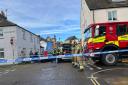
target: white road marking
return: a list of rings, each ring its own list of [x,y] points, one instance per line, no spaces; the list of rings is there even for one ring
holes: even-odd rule
[[[16,70],[17,69],[11,69],[13,70],[8,69],[8,70],[3,71],[5,72],[0,72],[0,76],[7,74],[10,72],[12,72]]]
[[[90,70],[95,70],[91,67],[89,67]]]
[[[102,68],[98,66],[90,64],[89,63],[90,66],[99,70],[103,69]]]
[[[90,79],[93,84],[94,85],[99,85],[101,84],[97,81],[97,77],[94,77],[93,74],[91,77],[87,77],[90,78]]]
[[[95,81],[92,79],[90,79],[93,84],[93,85],[97,85]]]
[[[115,70],[126,69],[128,69],[128,68],[114,68],[112,69],[107,69],[98,71],[91,74],[91,77],[87,77],[90,78],[90,79],[94,85],[99,85],[101,84],[97,81],[96,77],[93,76],[95,75],[102,72]],[[94,82],[95,82],[95,83],[94,84]]]
[[[10,72],[7,72],[9,71],[5,72],[2,74],[6,74]]]
[[[13,70],[9,70],[12,72],[16,70],[17,69],[11,69]]]

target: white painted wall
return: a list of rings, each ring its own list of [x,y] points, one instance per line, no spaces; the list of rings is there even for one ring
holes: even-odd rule
[[[85,1],[86,0],[81,0],[81,15],[80,16],[81,20],[79,21],[81,21],[80,25],[81,31],[82,43],[82,47],[84,44],[84,32],[85,30],[88,26],[89,25],[93,23],[93,19],[92,14]]]
[[[46,50],[47,44],[47,42],[42,40],[43,41],[40,41],[41,46],[45,48],[43,49]]]
[[[13,49],[14,47],[14,54],[15,52],[14,56],[17,56],[16,45],[15,47],[16,41],[13,47],[12,44],[11,46],[10,41],[11,37],[15,38],[13,39],[16,40],[16,27],[12,26],[10,27],[0,27],[0,29],[3,29],[3,33],[4,33],[3,37],[0,37],[0,38],[4,38],[2,39],[0,39],[0,48],[4,48],[5,59],[13,59],[14,58],[13,55]]]
[[[0,48],[4,48],[5,59],[14,59],[18,57],[29,57],[30,50],[32,49],[33,52],[38,51],[40,51],[40,41],[39,37],[31,33],[27,31],[25,31],[26,35],[25,34],[26,39],[24,41],[23,37],[23,33],[22,31],[23,29],[17,26],[9,26],[7,27],[0,27],[0,29],[2,28],[4,33],[4,36],[2,37],[0,37]],[[21,50],[24,48],[26,48],[26,56],[21,56]],[[12,36],[14,40],[14,44],[13,46],[10,44],[10,40]],[[31,41],[31,37],[29,36],[32,34],[32,40],[34,41]],[[14,47],[14,57],[13,54],[13,49]]]
[[[88,25],[92,24],[93,22],[93,18],[92,14],[85,1],[86,0],[81,0],[81,29],[84,31]]]
[[[23,30],[25,30],[18,27],[17,28],[17,33],[16,31],[17,35],[17,49],[18,55],[19,57],[23,57],[21,53],[21,50],[22,52],[23,48],[26,48],[26,57],[28,57],[31,50],[34,52],[38,51],[39,53],[40,49],[40,42],[39,37],[33,34],[27,31],[25,31],[25,34],[26,38],[24,41],[23,36]],[[32,42],[31,39],[31,34],[32,34]]]
[[[111,22],[113,21],[109,21],[108,18],[108,11],[112,11],[116,10],[117,12],[117,20],[115,21],[128,21],[128,7],[123,7],[125,8],[115,8],[105,9],[95,10],[94,15],[95,19],[95,23],[102,23],[107,22]],[[92,10],[91,13],[92,15]]]
[[[84,25],[85,28],[83,29],[86,29],[86,27],[95,21],[95,23],[100,23],[111,22],[113,21],[109,21],[108,18],[108,11],[117,11],[117,20],[113,22],[124,21],[128,21],[128,7],[115,8],[103,9],[94,10],[94,21],[93,18],[93,11],[89,9],[85,1],[86,0],[81,0],[82,5],[81,8],[81,30],[84,31],[82,29]]]

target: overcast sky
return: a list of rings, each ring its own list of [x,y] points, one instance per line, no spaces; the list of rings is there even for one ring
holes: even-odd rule
[[[34,33],[41,35],[43,37],[49,36],[53,36],[54,34],[59,38],[60,36],[61,40],[63,40],[69,36],[75,35],[78,37],[80,37],[80,4],[80,0],[0,0],[0,6],[1,10],[9,9],[8,10],[8,16],[9,20],[13,21],[14,23],[18,24],[23,27],[24,27],[29,30],[33,32]]]

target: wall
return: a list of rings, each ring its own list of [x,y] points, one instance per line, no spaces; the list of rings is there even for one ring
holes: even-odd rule
[[[108,11],[111,11],[116,10],[117,12],[117,20],[115,21],[128,21],[128,7],[126,8],[117,8],[105,9],[95,10],[94,14],[95,18],[95,23],[101,23],[106,22],[110,22],[112,21],[108,21]],[[91,12],[92,14],[92,11]]]
[[[80,24],[81,31],[82,43],[82,47],[84,44],[84,32],[85,30],[88,26],[89,25],[93,23],[93,19],[92,14],[85,1],[86,0],[81,0],[81,10],[80,19],[81,23]]]
[[[17,46],[18,56],[21,57],[29,57],[30,51],[32,50],[34,52],[38,51],[40,54],[40,41],[39,37],[29,32],[24,30],[25,29],[22,29],[18,27],[17,28]],[[24,53],[27,55],[24,56],[21,51],[24,49],[22,48],[26,48],[26,52]],[[25,38],[27,39],[23,39],[23,30],[25,31]],[[31,38],[31,34],[32,36],[32,41]]]
[[[46,50],[47,44],[47,42],[42,40],[43,41],[40,41],[41,46],[45,48],[43,49]]]
[[[81,0],[81,29],[84,31],[88,25],[92,24],[93,23],[93,19],[92,14],[85,1],[86,0]]]
[[[16,27],[15,26],[12,26],[8,27],[0,27],[0,28],[4,28],[3,29],[4,36],[0,38],[4,38],[2,39],[0,39],[0,48],[4,48],[4,51],[5,59],[13,59],[17,56],[16,43],[17,43],[16,40]],[[12,36],[14,40],[15,41],[13,46],[10,44],[10,40]],[[14,57],[13,54],[13,48],[14,50]]]

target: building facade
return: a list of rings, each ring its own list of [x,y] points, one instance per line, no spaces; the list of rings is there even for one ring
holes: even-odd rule
[[[33,53],[36,52],[40,52],[40,37],[37,35],[21,27],[16,24],[9,21],[6,16],[2,13],[0,15],[0,58],[5,59],[15,59],[19,57],[29,57],[30,53],[33,52]]]
[[[96,23],[100,23],[115,22],[123,22],[128,21],[128,0],[81,0],[81,25],[82,39],[83,42],[84,38],[84,30],[91,24]]]
[[[41,48],[41,52],[42,54],[44,50],[45,51],[47,47],[47,40],[43,38],[41,38],[40,41]]]

